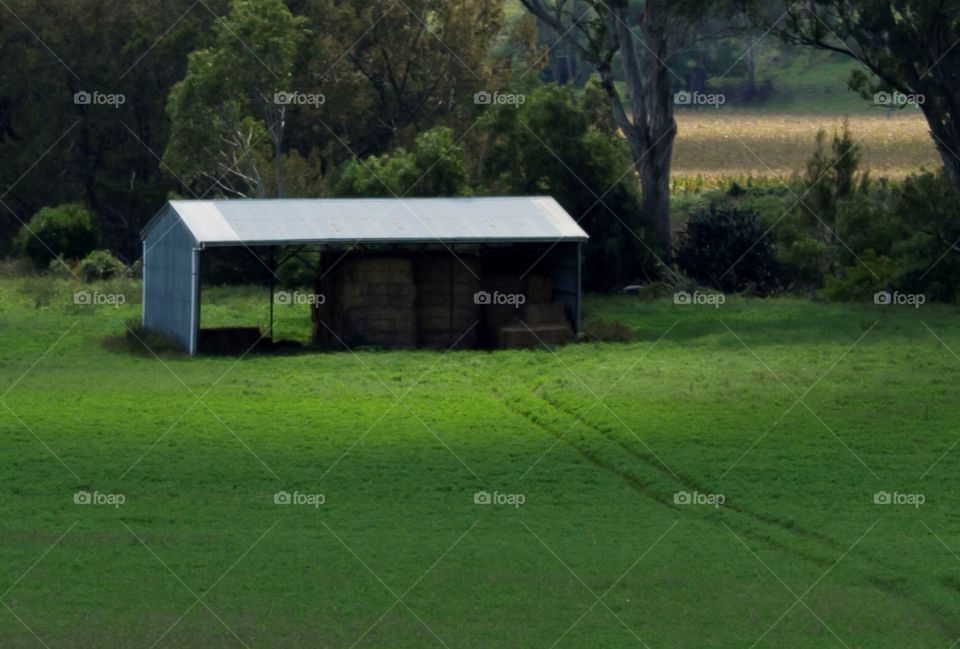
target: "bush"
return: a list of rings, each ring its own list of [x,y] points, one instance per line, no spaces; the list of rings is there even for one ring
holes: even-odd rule
[[[770,238],[754,212],[722,204],[713,204],[706,210],[695,213],[688,222],[686,228],[679,236],[676,258],[679,268],[696,281],[726,292],[734,292],[749,289],[761,295],[769,294],[781,286],[782,270],[776,259]]]
[[[32,260],[37,268],[47,269],[52,259],[58,256],[68,259],[81,259],[93,250],[97,241],[97,236],[93,214],[78,204],[66,204],[55,207],[46,207],[39,210],[19,232],[16,243],[18,252]]]
[[[80,263],[80,271],[84,280],[88,282],[95,280],[109,279],[125,273],[126,268],[124,264],[107,250],[95,250],[85,257]]]

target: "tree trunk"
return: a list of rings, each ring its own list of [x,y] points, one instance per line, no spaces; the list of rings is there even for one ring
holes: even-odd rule
[[[931,131],[935,145],[944,165],[947,177],[955,192],[960,196],[960,160],[954,152],[960,151],[960,117],[955,117],[941,121],[941,116],[928,113],[924,110],[925,116]]]
[[[748,48],[745,56],[747,68],[747,84],[746,93],[748,98],[754,97],[756,93],[756,76],[755,59],[752,44],[748,44]]]
[[[653,237],[662,262],[669,267],[672,262],[672,238],[670,212],[670,169],[674,136],[670,134],[665,136],[661,141],[648,149],[641,159],[637,160],[637,168],[641,176],[642,204],[650,233]]]

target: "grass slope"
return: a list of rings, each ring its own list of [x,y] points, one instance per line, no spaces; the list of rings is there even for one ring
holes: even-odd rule
[[[589,319],[620,320],[635,329],[635,342],[574,345],[556,350],[486,352],[376,351],[226,358],[138,357],[103,348],[137,310],[136,283],[97,287],[129,295],[123,308],[73,306],[71,285],[0,279],[0,458],[0,647],[69,647],[346,647],[635,647],[730,647],[840,646],[863,647],[948,646],[960,636],[958,561],[960,524],[956,518],[960,360],[944,347],[960,350],[956,308],[931,305],[918,309],[731,299],[719,309],[640,302],[632,298],[592,298],[585,307]],[[261,290],[208,291],[206,322],[255,321],[261,313]],[[120,508],[73,504],[77,489],[125,495]],[[924,493],[922,507],[874,505],[874,492]],[[325,494],[323,506],[274,505],[276,491]],[[473,504],[480,489],[525,496],[522,507]],[[677,491],[725,495],[724,507],[675,504]],[[294,309],[280,312],[281,335],[294,336],[308,325],[307,315]]]

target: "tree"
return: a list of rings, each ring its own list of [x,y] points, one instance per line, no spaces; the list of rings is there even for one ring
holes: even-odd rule
[[[301,0],[292,3],[297,13],[308,18],[318,35],[308,43],[309,57],[303,59],[298,75],[301,83],[323,87],[328,96],[327,110],[297,116],[312,128],[301,130],[296,145],[302,152],[322,140],[334,161],[384,154],[397,146],[411,146],[417,134],[439,124],[469,124],[473,117],[475,92],[497,88],[490,52],[503,24],[503,0]]]
[[[69,260],[81,259],[93,250],[97,242],[96,224],[93,215],[80,204],[65,204],[55,207],[45,207],[40,210],[21,228],[16,241],[19,252],[29,258],[39,268],[45,269],[55,257],[60,257]]]
[[[183,183],[192,186],[202,181],[224,194],[244,197],[252,193],[260,197],[273,193],[284,196],[284,170],[283,149],[288,107],[295,102],[323,103],[318,94],[294,89],[292,85],[294,66],[301,46],[307,35],[304,18],[293,16],[281,0],[235,0],[226,19],[214,26],[214,45],[189,54],[186,76],[172,88],[167,107],[171,122],[171,136],[164,155],[164,162]],[[272,179],[267,170],[272,161],[274,169]]]
[[[909,104],[917,105],[925,117],[952,186],[960,194],[960,83],[956,71],[960,65],[960,48],[955,47],[960,38],[960,15],[956,2],[932,2],[928,0],[905,0],[894,2],[883,0],[812,0],[793,5],[777,29],[786,41],[843,54],[861,63],[876,79],[872,79],[861,69],[851,75],[850,86],[881,105],[904,107]]]
[[[454,143],[452,130],[446,127],[437,127],[418,136],[413,151],[409,152],[402,147],[389,154],[369,157],[365,160],[353,159],[346,164],[335,187],[335,193],[339,196],[372,197],[437,196],[462,196],[470,194],[469,176],[465,165],[463,148]]]
[[[89,206],[96,218],[102,246],[115,251],[128,262],[140,255],[139,234],[142,225],[155,213],[173,186],[170,178],[159,171],[158,158],[168,137],[168,121],[162,105],[171,85],[183,76],[187,52],[194,49],[215,15],[199,6],[190,12],[191,0],[64,0],[53,6],[41,0],[9,0],[0,6],[0,230],[0,254],[10,254],[15,233],[30,216],[45,206],[76,202]],[[124,102],[119,105],[75,101],[76,93],[123,94]],[[221,13],[225,0],[206,0],[212,12]]]
[[[589,85],[576,106],[572,104],[568,91],[558,84],[549,84],[531,93],[520,108],[504,105],[490,107],[476,128],[476,148],[480,150],[482,184],[488,192],[520,195],[552,195],[591,236],[585,250],[583,278],[587,290],[609,290],[647,275],[653,265],[647,252],[649,248],[638,232],[643,227],[635,181],[623,175],[631,160],[628,145],[615,138],[592,118],[591,107],[603,99],[603,91],[594,84]]]
[[[521,0],[524,7],[556,32],[563,34],[579,53],[583,61],[593,66],[611,103],[615,122],[629,144],[634,163],[640,175],[644,213],[662,260],[670,264],[671,242],[669,179],[676,124],[673,114],[672,73],[666,62],[696,33],[695,26],[720,10],[725,3],[705,3],[692,0],[647,0],[642,3],[632,3],[628,0],[591,0],[586,11],[579,14],[560,0]],[[618,60],[625,85],[623,95],[617,84],[614,64]]]

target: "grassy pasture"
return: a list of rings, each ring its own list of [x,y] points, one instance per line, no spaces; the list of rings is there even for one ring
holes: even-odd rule
[[[618,297],[589,299],[588,320],[620,320],[636,332],[632,342],[579,344],[556,350],[486,352],[374,351],[224,358],[130,355],[102,345],[139,308],[135,282],[93,287],[129,297],[120,308],[74,306],[72,282],[45,283],[0,279],[0,640],[1,647],[424,647],[697,647],[949,647],[960,635],[960,521],[956,518],[960,363],[956,307],[925,305],[921,309],[731,298],[718,309]],[[260,289],[208,290],[207,323],[249,322],[264,313]],[[294,307],[279,310],[279,335],[303,336],[309,317]],[[125,495],[121,507],[73,504],[77,490]],[[473,504],[477,490],[524,495],[523,506]],[[325,495],[324,505],[276,505],[272,495],[279,491]],[[925,495],[921,506],[873,504],[877,491]],[[674,502],[680,492],[724,495],[723,507]]]

